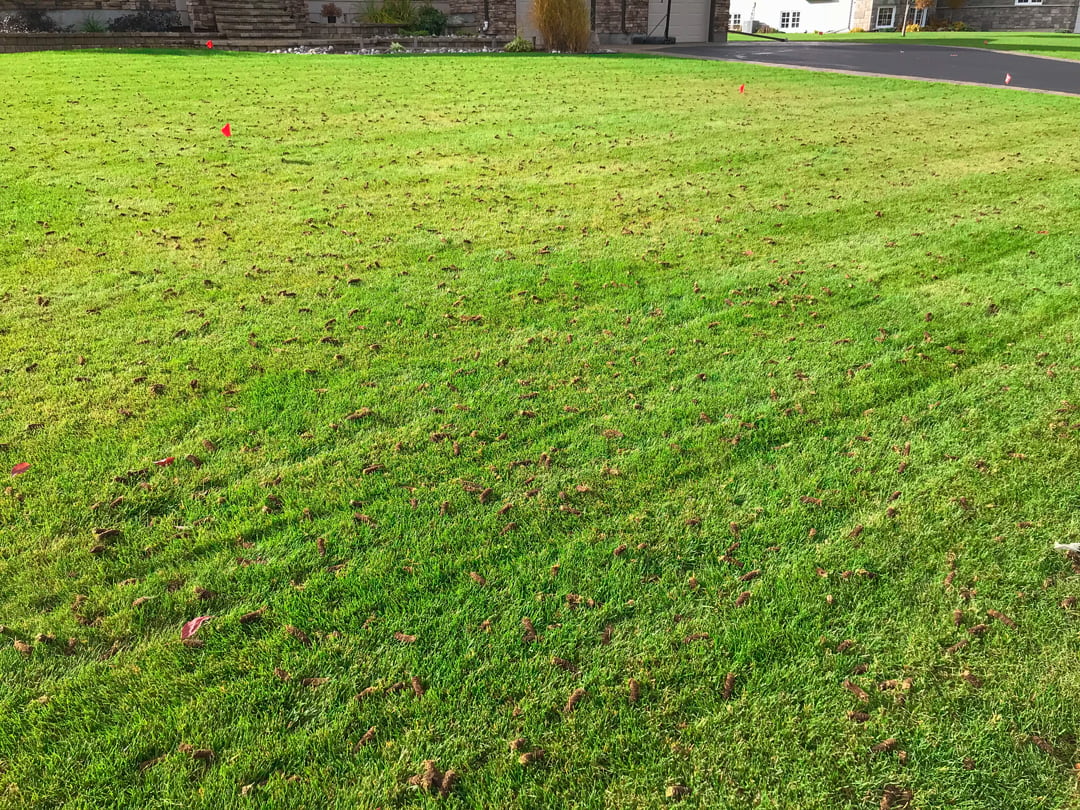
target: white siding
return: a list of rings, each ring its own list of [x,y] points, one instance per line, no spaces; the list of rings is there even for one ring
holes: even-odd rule
[[[751,31],[751,19],[769,26],[779,31],[804,32],[822,31],[826,32],[847,31],[851,25],[852,0],[816,0],[812,2],[804,0],[731,0],[730,14],[741,14],[741,30]],[[799,17],[798,27],[781,29],[781,16],[783,12],[797,12]]]

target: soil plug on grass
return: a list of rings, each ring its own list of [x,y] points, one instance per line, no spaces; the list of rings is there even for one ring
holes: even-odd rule
[[[569,697],[567,702],[563,710],[566,714],[572,713],[575,709],[577,705],[587,693],[584,689],[579,688],[573,691]]]

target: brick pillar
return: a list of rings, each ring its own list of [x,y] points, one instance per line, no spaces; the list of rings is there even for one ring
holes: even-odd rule
[[[713,9],[712,22],[712,29],[710,32],[709,41],[719,43],[726,42],[728,38],[727,28],[730,15],[730,0],[711,0]]]

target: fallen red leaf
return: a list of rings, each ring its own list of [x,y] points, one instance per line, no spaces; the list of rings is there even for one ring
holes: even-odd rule
[[[11,471],[11,475],[14,476],[20,475],[28,471],[31,467],[30,463],[22,462],[14,465]]]
[[[156,466],[163,467],[169,466],[174,463],[175,459],[174,457],[167,457],[162,459],[151,462]]]
[[[181,629],[181,640],[186,640],[194,636],[205,622],[214,617],[207,615],[197,617],[184,624]]]

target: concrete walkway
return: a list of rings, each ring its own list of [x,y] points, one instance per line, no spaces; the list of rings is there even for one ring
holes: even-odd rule
[[[696,44],[657,46],[636,50],[662,55],[712,60],[730,61],[855,74],[1004,87],[1006,75],[1011,75],[1010,88],[1080,96],[1080,61],[1063,60],[976,48],[958,48],[901,43],[749,42],[740,41],[721,44]]]

